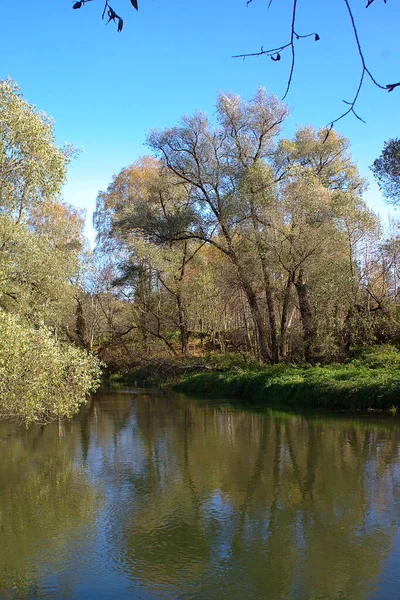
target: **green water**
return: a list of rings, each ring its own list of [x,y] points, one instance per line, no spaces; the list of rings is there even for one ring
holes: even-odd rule
[[[396,417],[305,416],[282,413],[265,413],[153,393],[135,393],[127,391],[99,393],[74,421],[27,430],[3,422],[0,426],[0,598],[64,599],[192,599],[269,600],[398,599],[400,595],[400,419]]]

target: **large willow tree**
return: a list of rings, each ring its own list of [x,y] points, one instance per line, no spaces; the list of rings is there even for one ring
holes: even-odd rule
[[[95,220],[99,244],[122,276],[116,278],[120,290],[132,283],[130,301],[137,308],[142,301],[143,318],[163,326],[152,333],[162,336],[175,352],[174,334],[181,325],[181,347],[185,351],[190,330],[202,334],[202,326],[214,308],[220,319],[213,319],[221,347],[226,347],[221,329],[228,333],[230,347],[251,349],[261,361],[273,363],[287,359],[314,362],[343,358],[353,347],[377,340],[377,323],[384,314],[379,281],[380,233],[379,222],[363,200],[364,183],[350,154],[348,140],[333,130],[300,127],[291,139],[282,138],[281,129],[288,115],[287,106],[261,88],[249,102],[232,94],[222,94],[217,98],[215,119],[203,113],[183,117],[177,126],[151,133],[148,140],[157,160],[147,158],[122,171],[98,198]],[[142,292],[139,263],[144,266],[147,277],[145,301],[140,300]],[[170,300],[180,296],[183,311]],[[179,270],[179,265],[186,265],[182,251],[190,261],[188,268]],[[175,325],[168,317],[176,313]]]

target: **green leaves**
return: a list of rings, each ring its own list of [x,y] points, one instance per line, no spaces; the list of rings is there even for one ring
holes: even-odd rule
[[[32,423],[46,423],[54,419],[69,417],[86,401],[86,394],[97,387],[100,375],[99,364],[95,358],[82,350],[58,341],[48,329],[42,326],[33,328],[20,317],[0,311],[0,417],[19,420],[28,425]]]
[[[384,143],[384,147],[380,156],[376,159],[371,167],[372,170],[381,190],[389,202],[397,206],[400,204],[400,138],[393,138]]]
[[[0,209],[3,215],[8,215],[16,222],[26,222],[38,204],[44,198],[56,199],[59,195],[66,178],[66,168],[70,158],[64,150],[56,145],[53,121],[44,112],[38,112],[35,106],[29,104],[23,97],[16,83],[12,79],[0,80]]]
[[[71,416],[85,400],[86,394],[95,387],[99,372],[98,362],[94,358],[71,346],[58,341],[56,336],[68,329],[68,319],[75,314],[75,289],[71,282],[78,274],[78,256],[82,246],[82,214],[60,201],[59,197],[66,174],[66,167],[72,155],[70,147],[65,150],[56,147],[53,121],[25,100],[15,82],[8,78],[0,84],[0,238],[0,417],[13,417],[27,424]]]

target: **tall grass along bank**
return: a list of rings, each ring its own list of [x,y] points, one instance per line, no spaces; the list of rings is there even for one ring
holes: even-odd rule
[[[291,407],[297,406],[315,408],[364,410],[369,409],[393,409],[400,406],[400,353],[394,346],[374,346],[365,350],[347,364],[334,364],[326,366],[293,366],[282,364],[266,367],[255,365],[237,365],[230,369],[197,373],[182,376],[174,386],[177,391],[214,397],[235,397],[246,401]]]

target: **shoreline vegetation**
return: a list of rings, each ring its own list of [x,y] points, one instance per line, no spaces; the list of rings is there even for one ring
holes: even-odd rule
[[[182,393],[222,399],[231,398],[273,407],[343,410],[389,410],[396,413],[400,402],[400,352],[396,347],[388,345],[370,347],[361,351],[346,363],[325,365],[296,365],[282,364],[267,366],[243,358],[237,355],[219,355],[213,354],[203,357],[158,361],[139,366],[128,374],[115,373],[108,378],[111,384],[140,384],[169,388]]]
[[[120,171],[97,197],[93,222],[97,233],[96,254],[103,267],[95,303],[83,305],[83,318],[96,324],[93,340],[99,357],[117,382],[120,373],[130,373],[128,383],[143,382],[196,395],[232,398],[273,406],[342,409],[397,409],[400,387],[400,320],[399,221],[393,217],[386,226],[362,199],[367,183],[361,176],[350,152],[350,141],[332,129],[299,126],[291,138],[284,137],[282,128],[289,114],[288,107],[261,87],[250,100],[231,93],[219,93],[213,116],[198,112],[181,118],[174,126],[151,131],[147,140],[150,153]],[[391,152],[392,163],[398,167],[398,157]]]
[[[397,409],[400,386],[400,320],[399,221],[393,218],[386,228],[361,197],[366,186],[350,153],[350,141],[330,128],[299,127],[291,139],[282,136],[282,126],[289,114],[288,107],[261,87],[249,101],[231,93],[218,95],[214,117],[201,113],[183,117],[174,127],[152,131],[147,139],[151,154],[122,169],[97,197],[93,220],[97,246],[91,253],[84,235],[85,213],[61,200],[68,167],[77,152],[72,145],[57,146],[53,120],[25,100],[17,84],[9,78],[0,82],[0,335],[0,416],[34,424],[72,416],[97,386],[103,365],[117,382],[120,373],[130,373],[130,379],[206,396],[237,398],[273,406],[342,409]]]
[[[88,395],[98,387],[101,363],[81,334],[82,324],[80,306],[86,296],[90,271],[86,240],[84,236],[85,213],[62,200],[62,190],[66,181],[68,165],[77,151],[68,144],[57,146],[54,123],[47,115],[25,100],[17,84],[12,79],[0,80],[0,420],[10,420],[28,425],[35,424],[42,425],[54,420],[69,418],[87,401]]]

